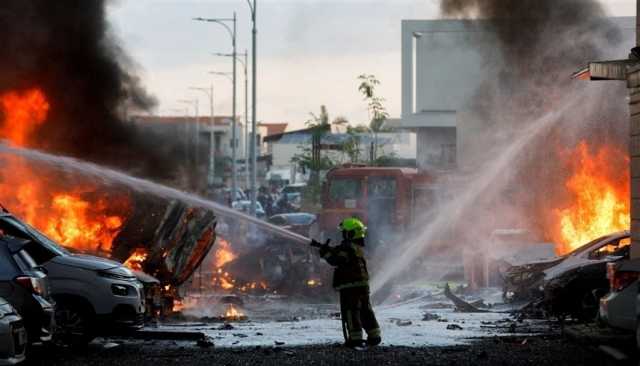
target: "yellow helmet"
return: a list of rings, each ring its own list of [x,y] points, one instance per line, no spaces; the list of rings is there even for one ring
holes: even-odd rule
[[[354,217],[345,219],[339,224],[338,229],[347,233],[347,237],[350,239],[360,239],[366,236],[367,227],[356,217]]]

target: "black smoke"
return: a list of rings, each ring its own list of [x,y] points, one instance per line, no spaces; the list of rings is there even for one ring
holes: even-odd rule
[[[135,72],[135,65],[122,48],[110,28],[106,12],[107,0],[2,0],[0,4],[0,44],[3,51],[0,60],[0,92],[26,90],[37,87],[45,92],[51,106],[48,120],[36,130],[29,147],[73,156],[133,171],[146,176],[166,178],[173,168],[177,148],[171,146],[171,140],[142,131],[127,122],[127,116],[153,107],[157,101],[143,88]]]
[[[476,142],[479,160],[491,158],[481,152],[488,146],[500,146],[538,118],[559,109],[575,96],[581,96],[583,103],[558,117],[560,121],[527,149],[525,156],[518,160],[507,174],[515,177],[506,190],[497,195],[509,202],[511,212],[520,210],[521,214],[504,218],[500,225],[510,226],[509,221],[530,224],[544,236],[555,219],[551,207],[557,207],[568,198],[565,184],[570,170],[560,156],[585,140],[595,150],[607,143],[625,151],[628,143],[628,113],[625,101],[626,90],[623,83],[586,82],[572,79],[571,75],[590,61],[602,61],[610,57],[625,58],[629,51],[619,47],[624,38],[618,25],[607,16],[601,5],[596,0],[440,0],[442,16],[449,18],[473,19],[473,25],[482,24],[495,40],[493,48],[478,48],[485,58],[486,76],[470,103],[470,113],[482,127]],[[493,206],[493,212],[500,210]]]

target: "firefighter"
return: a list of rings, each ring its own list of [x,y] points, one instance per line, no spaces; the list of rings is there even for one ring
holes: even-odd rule
[[[345,345],[352,348],[359,348],[367,345],[375,346],[381,343],[381,332],[370,301],[369,278],[364,252],[366,229],[365,225],[357,218],[349,218],[342,221],[338,227],[342,234],[343,239],[340,245],[335,247],[329,247],[329,239],[324,245],[312,239],[311,245],[319,248],[319,254],[331,265],[335,267],[333,281],[333,288],[339,291],[341,315]],[[363,327],[367,334],[366,343],[363,338]]]

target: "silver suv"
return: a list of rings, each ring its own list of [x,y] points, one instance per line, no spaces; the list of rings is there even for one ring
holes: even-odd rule
[[[0,213],[0,229],[6,234],[30,240],[25,249],[35,262],[46,269],[51,287],[51,295],[56,303],[56,336],[65,343],[76,345],[86,344],[95,336],[137,329],[143,326],[145,309],[143,287],[132,272],[120,263],[102,258],[91,256],[74,254],[61,247],[41,233],[8,213]]]

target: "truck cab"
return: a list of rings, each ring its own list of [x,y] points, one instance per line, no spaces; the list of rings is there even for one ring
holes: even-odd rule
[[[322,194],[322,209],[319,219],[319,225],[321,237],[339,241],[337,226],[343,219],[355,216],[361,219],[368,227],[369,243],[391,240],[394,235],[410,228],[416,218],[424,208],[430,206],[433,201],[433,178],[412,168],[345,166],[328,171]]]

